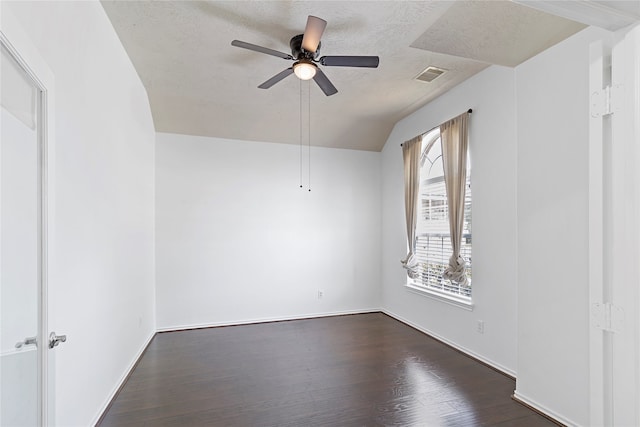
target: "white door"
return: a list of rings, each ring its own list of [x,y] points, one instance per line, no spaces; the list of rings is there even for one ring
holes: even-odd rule
[[[30,426],[47,425],[49,420],[54,418],[53,405],[49,405],[54,387],[54,358],[49,356],[49,350],[60,342],[66,341],[66,337],[48,333],[48,276],[47,255],[52,244],[47,232],[47,220],[52,211],[52,194],[46,188],[53,175],[47,154],[53,148],[53,75],[10,14],[3,9],[0,33],[0,426]]]
[[[0,371],[0,425],[15,426],[33,426],[41,424],[42,352],[46,351],[45,335],[40,326],[40,313],[42,289],[42,225],[41,158],[42,146],[40,109],[42,93],[4,45],[2,45],[0,63],[1,90],[0,145]]]

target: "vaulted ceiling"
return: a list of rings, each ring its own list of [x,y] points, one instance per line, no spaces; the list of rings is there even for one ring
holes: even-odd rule
[[[492,64],[513,67],[584,28],[582,24],[508,1],[110,1],[104,0],[102,4],[142,80],[148,93],[156,131],[234,139],[298,144],[302,117],[305,137],[310,129],[311,145],[376,151],[381,150],[395,122]],[[256,86],[291,65],[291,61],[231,46],[231,41],[236,39],[288,53],[290,37],[303,33],[308,15],[319,16],[328,22],[322,40],[321,55],[378,55],[381,63],[377,69],[363,68],[323,67],[324,72],[338,89],[338,94],[326,97],[313,81],[303,82],[292,75],[266,90]],[[448,70],[429,84],[414,78],[429,66]]]

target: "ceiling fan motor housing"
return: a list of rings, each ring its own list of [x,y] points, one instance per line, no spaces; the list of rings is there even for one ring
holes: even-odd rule
[[[315,52],[309,52],[302,48],[303,34],[299,34],[291,38],[290,43],[291,52],[293,57],[298,60],[303,59],[315,60],[318,57],[321,46],[321,42],[319,42]]]

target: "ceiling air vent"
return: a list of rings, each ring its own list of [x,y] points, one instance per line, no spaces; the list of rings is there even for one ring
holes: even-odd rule
[[[417,80],[425,82],[431,82],[438,77],[446,72],[447,70],[431,66],[430,66],[417,76],[416,79]]]

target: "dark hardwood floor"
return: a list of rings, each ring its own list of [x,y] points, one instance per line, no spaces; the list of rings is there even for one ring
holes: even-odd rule
[[[163,333],[156,336],[102,420],[101,426],[420,426],[555,426],[550,421],[512,400],[514,381],[429,337],[381,313],[366,314]]]

